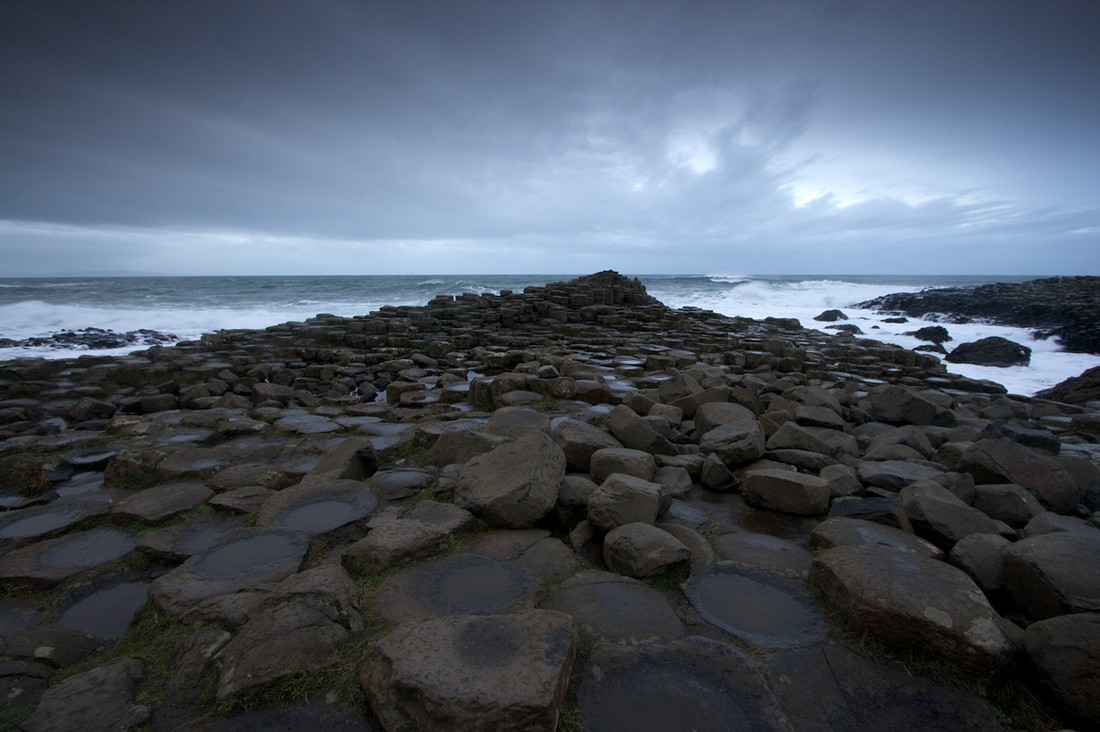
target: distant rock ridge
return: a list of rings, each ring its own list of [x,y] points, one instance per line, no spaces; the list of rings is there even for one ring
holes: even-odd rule
[[[1057,337],[1065,349],[1072,352],[1100,354],[1100,277],[1091,276],[1045,278],[1019,283],[998,283],[969,287],[933,288],[914,293],[896,293],[860,303],[856,307],[877,310],[888,314],[959,323],[972,319],[980,319],[1015,327],[1034,329],[1038,337]]]

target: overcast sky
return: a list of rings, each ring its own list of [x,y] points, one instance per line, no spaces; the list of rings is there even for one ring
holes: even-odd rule
[[[0,276],[55,275],[119,272],[187,274],[585,273],[610,267],[628,273],[789,273],[1100,274],[1100,3],[1095,0],[740,0],[702,1],[261,0],[105,1],[2,0],[0,11]]]

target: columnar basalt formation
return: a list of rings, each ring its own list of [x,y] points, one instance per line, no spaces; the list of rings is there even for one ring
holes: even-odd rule
[[[1100,669],[1096,649],[1085,643],[1063,663],[1060,649],[1091,628],[1100,605],[1099,407],[1009,396],[999,385],[948,374],[935,357],[843,334],[827,335],[786,319],[760,321],[665,307],[630,278],[606,272],[515,293],[471,294],[349,318],[326,315],[256,331],[221,331],[196,341],[115,358],[8,362],[0,373],[0,575],[10,589],[0,602],[0,647],[10,723],[51,730],[79,719],[110,729],[145,723],[156,729],[232,726],[277,726],[280,719],[351,729],[578,728],[798,729],[813,715],[805,699],[821,699],[822,729],[1001,729],[998,718],[1019,713],[1007,695],[991,698],[907,674],[888,656],[870,658],[853,641],[870,636],[899,654],[916,650],[967,675],[1034,686],[1049,702],[1050,722],[1100,724],[1088,687]],[[129,630],[100,627],[90,616],[119,618]]]

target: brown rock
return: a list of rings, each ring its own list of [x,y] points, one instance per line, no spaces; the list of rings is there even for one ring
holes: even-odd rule
[[[518,729],[551,732],[557,728],[575,654],[576,632],[574,620],[565,614],[545,610],[533,610],[507,615],[465,616],[425,620],[402,625],[372,648],[360,665],[360,682],[371,708],[387,730],[401,730]]]

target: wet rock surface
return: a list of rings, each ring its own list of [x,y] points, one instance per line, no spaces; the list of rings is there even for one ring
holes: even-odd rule
[[[117,358],[9,362],[0,366],[0,575],[8,589],[0,602],[0,685],[8,697],[2,724],[54,730],[85,714],[83,728],[220,729],[276,728],[709,729],[995,729],[1014,714],[1008,690],[1023,685],[1044,693],[1046,722],[1010,721],[1015,728],[1100,725],[1085,689],[1098,673],[1095,648],[1076,640],[1094,633],[1100,549],[1099,405],[1007,396],[999,385],[949,375],[934,357],[865,340],[802,329],[797,322],[723,317],[701,310],[671,311],[619,274],[601,274],[517,293],[449,297],[352,318],[323,315],[258,331],[223,331],[196,341]],[[997,714],[976,693],[921,678],[936,664],[982,674]],[[902,666],[890,655],[916,652],[928,663]],[[884,650],[873,660],[860,653],[865,637]]]
[[[1033,280],[1021,283],[999,283],[968,287],[927,289],[916,293],[895,293],[855,306],[926,319],[930,316],[945,318],[947,322],[964,322],[971,318],[986,319],[1007,325],[1036,329],[1045,334],[1057,336],[1068,351],[1100,354],[1100,325],[1096,316],[1100,309],[1100,277],[1058,277]]]

